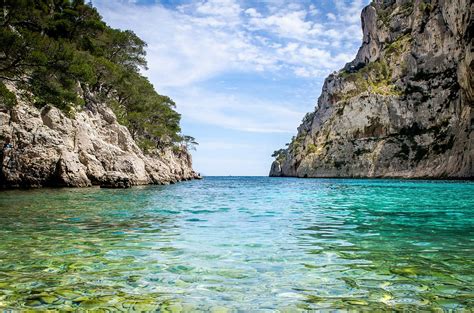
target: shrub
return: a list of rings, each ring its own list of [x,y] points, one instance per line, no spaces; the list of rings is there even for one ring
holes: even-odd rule
[[[307,154],[311,154],[316,152],[317,150],[317,149],[316,145],[312,144],[308,144],[306,148]]]
[[[9,108],[11,108],[17,104],[17,100],[15,94],[8,90],[8,89],[1,81],[0,84],[0,105],[3,105]]]
[[[120,123],[128,127],[137,143],[146,151],[171,145],[179,145],[182,138],[180,126],[180,116],[175,110],[175,104],[171,99],[156,92],[150,82],[139,71],[146,68],[145,51],[146,43],[129,30],[123,31],[108,27],[102,20],[99,14],[91,4],[85,4],[84,0],[64,1],[36,0],[38,1],[26,0],[22,1],[3,1],[2,29],[0,36],[0,82],[5,80],[14,81],[17,86],[29,91],[36,106],[41,107],[50,104],[57,107],[70,116],[82,108],[86,101],[79,95],[84,92],[95,97],[97,101],[105,102],[114,110]],[[0,88],[2,99],[6,106],[13,106],[17,100],[1,83]]]

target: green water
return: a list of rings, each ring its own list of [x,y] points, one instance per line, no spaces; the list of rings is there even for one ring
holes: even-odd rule
[[[474,305],[474,183],[458,182],[373,180],[334,180],[234,177],[207,178],[201,181],[192,181],[169,186],[138,187],[127,190],[79,189],[50,189],[23,191],[4,191],[0,193],[0,309],[26,310],[33,309],[159,311],[299,311],[328,308],[351,309],[472,309]]]

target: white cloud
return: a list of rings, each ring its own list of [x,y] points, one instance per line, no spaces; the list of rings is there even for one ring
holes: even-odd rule
[[[348,24],[359,24],[360,20],[360,15],[362,7],[366,4],[366,1],[360,0],[354,0],[348,5],[346,1],[342,0],[334,0],[335,5],[338,11],[338,19]]]
[[[209,0],[207,1],[198,3],[196,6],[196,12],[203,14],[215,15],[223,17],[232,18],[236,17],[241,13],[241,9],[239,4],[232,0]]]
[[[332,21],[336,21],[336,19],[337,19],[335,14],[330,12],[326,14],[327,18]]]
[[[303,67],[297,67],[299,68],[295,68],[294,71],[295,74],[302,77],[310,77],[312,73],[305,68]]]
[[[260,29],[270,31],[275,33],[282,37],[301,39],[305,38],[307,34],[312,28],[312,23],[305,20],[307,13],[306,11],[286,11],[284,12],[279,12],[273,15],[265,17],[255,17],[250,19],[250,25],[253,26],[253,29]]]
[[[220,127],[247,132],[268,133],[293,133],[295,130],[295,125],[299,123],[304,112],[292,110],[292,103],[273,103],[232,93],[219,93],[211,92],[198,88],[189,88],[174,97],[178,105],[178,110],[187,120]]]
[[[257,18],[259,18],[263,16],[254,8],[247,8],[249,9],[245,10],[245,13],[252,17]]]
[[[319,15],[319,11],[314,4],[311,4],[309,7],[309,14],[313,16],[317,15],[318,13]]]
[[[284,71],[299,76],[308,77],[314,74],[324,75],[343,65],[341,60],[348,61],[345,57],[348,49],[354,54],[360,42],[361,34],[359,22],[359,12],[363,0],[354,0],[348,7],[343,0],[335,0],[336,11],[327,15],[337,17],[337,21],[331,21],[328,25],[317,19],[319,10],[313,5],[305,7],[301,3],[268,5],[264,11],[261,5],[257,7],[243,7],[235,0],[219,0],[199,1],[171,9],[158,4],[142,6],[125,1],[116,1],[96,0],[94,3],[111,26],[132,29],[148,43],[147,56],[150,70],[146,74],[158,88],[185,86],[214,77],[222,73],[231,71],[264,72]],[[340,48],[345,50],[341,55]]]
[[[177,104],[177,111],[182,114],[183,131],[195,136],[200,144],[193,154],[196,168],[206,174],[267,174],[271,152],[288,141],[306,112],[310,110],[319,91],[321,79],[353,58],[361,41],[360,20],[360,8],[369,0],[336,0],[328,5],[327,1],[314,2],[294,0],[243,1],[239,0],[207,0],[185,1],[189,4],[177,6],[156,4],[140,5],[133,0],[93,0],[94,4],[107,22],[114,28],[131,29],[148,43],[147,54],[149,70],[144,73],[161,93],[171,96]],[[235,74],[256,79],[258,84],[246,91],[245,86],[225,79]],[[290,83],[277,91],[280,80]],[[271,81],[276,83],[270,88],[264,86]],[[220,76],[224,82],[220,85]]]

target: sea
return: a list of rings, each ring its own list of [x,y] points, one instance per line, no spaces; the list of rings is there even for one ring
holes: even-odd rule
[[[444,181],[381,179],[310,179],[255,177],[206,177],[202,179],[163,186],[142,186],[129,189],[69,188],[0,191],[0,311],[50,310],[81,311],[199,312],[303,312],[315,310],[468,311],[474,309],[474,183],[469,181]]]

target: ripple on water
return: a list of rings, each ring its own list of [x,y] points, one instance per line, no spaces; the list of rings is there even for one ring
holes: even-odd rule
[[[187,312],[192,311],[224,312],[238,310],[289,311],[320,309],[459,310],[473,308],[474,302],[474,184],[469,182],[449,182],[374,180],[307,180],[270,178],[226,177],[212,178],[167,186],[154,186],[115,191],[96,188],[82,189],[49,189],[26,191],[3,191],[0,196],[0,309],[139,311]]]

